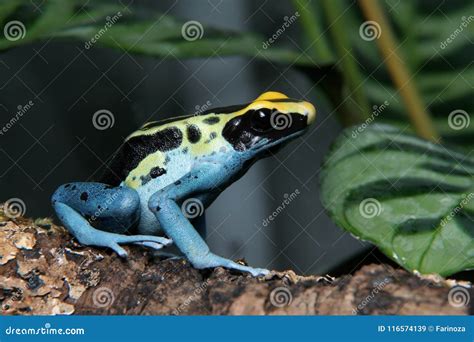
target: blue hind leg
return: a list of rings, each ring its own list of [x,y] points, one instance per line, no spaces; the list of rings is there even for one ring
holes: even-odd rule
[[[72,183],[61,186],[57,189],[52,198],[52,204],[58,216],[64,225],[78,240],[81,244],[112,248],[121,257],[127,257],[127,252],[118,245],[134,243],[158,249],[170,244],[171,240],[162,237],[143,235],[124,235],[137,221],[140,216],[140,203],[138,195],[135,190],[125,187],[112,187],[99,183]]]
[[[254,268],[240,264],[212,253],[203,239],[194,228],[186,215],[186,209],[182,208],[186,199],[199,198],[199,194],[211,192],[213,189],[212,181],[219,182],[220,177],[227,177],[227,172],[218,165],[211,163],[202,163],[199,168],[181,179],[179,184],[173,184],[159,191],[150,198],[149,203],[149,209],[154,213],[163,229],[189,261],[198,269],[216,267],[220,266],[250,273],[254,276],[264,275],[269,273],[267,269]]]

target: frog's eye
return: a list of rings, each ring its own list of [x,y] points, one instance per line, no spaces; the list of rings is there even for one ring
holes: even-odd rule
[[[253,129],[259,132],[264,132],[268,131],[272,129],[271,121],[271,117],[273,112],[272,110],[264,108],[256,110],[255,110],[251,118],[251,124]]]

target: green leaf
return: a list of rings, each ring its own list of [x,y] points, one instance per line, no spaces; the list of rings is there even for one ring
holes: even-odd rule
[[[457,151],[425,141],[388,125],[372,125],[365,128],[361,127],[348,128],[337,140],[325,163],[321,177],[322,183],[322,201],[324,206],[338,225],[360,238],[374,243],[388,256],[408,270],[424,273],[436,273],[445,276],[474,267],[474,159]]]
[[[21,1],[19,0],[13,0],[6,3],[1,3],[0,6],[0,24],[3,24],[5,19],[21,5]]]
[[[37,10],[31,3],[23,1],[21,8],[14,6],[4,7],[11,17],[18,17],[26,28],[26,36],[22,39],[11,41],[0,36],[0,51],[35,41],[54,38],[79,40],[84,42],[88,48],[92,46],[104,46],[163,59],[170,58],[196,58],[232,56],[238,55],[261,59],[274,62],[307,66],[324,65],[332,62],[327,58],[312,58],[290,49],[264,46],[265,38],[253,33],[232,31],[218,28],[203,22],[194,21],[193,32],[197,37],[186,38],[183,33],[184,26],[192,20],[181,20],[169,15],[165,15],[138,5],[128,7],[109,1],[96,2],[76,0],[52,0],[41,4],[41,11]]]

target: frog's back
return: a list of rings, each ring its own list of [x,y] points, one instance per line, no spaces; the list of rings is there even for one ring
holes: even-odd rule
[[[177,180],[189,170],[193,162],[201,156],[212,153],[220,148],[222,143],[221,139],[217,139],[222,129],[220,119],[215,113],[205,115],[193,116],[184,116],[156,122],[147,123],[128,137],[113,157],[101,181],[114,186],[123,184],[136,189],[146,185],[153,180],[160,180],[161,186],[165,186],[170,182]]]
[[[179,120],[176,124],[156,131],[148,135],[148,130],[146,125],[126,139],[117,152],[113,156],[105,173],[101,180],[103,182],[115,186],[119,185],[123,182],[132,187],[136,188],[150,180],[161,176],[166,173],[166,165],[169,161],[169,156],[167,159],[167,153],[179,149],[183,141],[183,134]]]

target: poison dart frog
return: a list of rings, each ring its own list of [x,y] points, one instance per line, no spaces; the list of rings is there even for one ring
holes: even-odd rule
[[[195,204],[194,212],[208,207],[224,189],[244,174],[255,161],[269,155],[283,144],[302,134],[315,119],[316,109],[309,102],[292,99],[279,92],[266,92],[250,103],[223,108],[215,108],[202,113],[147,123],[128,137],[114,156],[101,182],[75,182],[60,186],[52,197],[52,204],[60,220],[81,244],[111,248],[122,257],[128,257],[122,244],[137,244],[157,250],[174,243],[195,268],[200,269],[220,266],[249,273],[254,276],[267,275],[269,270],[246,266],[212,253],[204,240],[204,233],[195,228],[193,216],[186,212],[185,204]]]

